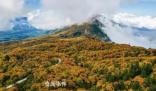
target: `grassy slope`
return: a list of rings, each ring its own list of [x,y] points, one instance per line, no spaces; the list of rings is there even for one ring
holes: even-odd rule
[[[17,81],[25,77],[28,77],[28,80],[22,84],[16,86],[16,88],[12,88],[9,90],[18,89],[21,91],[27,90],[38,91],[38,90],[43,91],[48,91],[48,88],[44,87],[44,82],[48,80],[51,81],[60,81],[65,80],[68,85],[64,88],[54,88],[59,91],[62,90],[78,89],[82,88],[88,90],[96,91],[103,90],[113,91],[114,90],[145,90],[154,91],[156,87],[154,85],[156,82],[156,50],[150,49],[146,49],[139,47],[134,47],[127,45],[116,44],[107,42],[101,42],[100,40],[83,35],[75,37],[71,37],[63,38],[55,34],[56,35],[52,35],[43,37],[30,40],[10,43],[7,43],[0,46],[1,53],[0,56],[0,87],[4,87]],[[61,64],[56,64],[56,57],[62,60]]]

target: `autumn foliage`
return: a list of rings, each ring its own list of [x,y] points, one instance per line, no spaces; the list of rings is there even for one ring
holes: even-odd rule
[[[13,84],[22,79],[28,76],[28,80],[20,84],[15,85],[11,90],[22,91],[46,91],[53,90],[60,91],[77,90],[82,89],[90,91],[117,91],[126,90],[124,91],[130,90],[141,91],[145,90],[150,91],[156,91],[156,50],[152,49],[147,49],[140,47],[133,47],[128,45],[122,44],[117,44],[109,42],[101,42],[100,40],[84,36],[75,37],[71,38],[60,38],[50,35],[50,36],[17,42],[1,44],[0,51],[1,51],[0,56],[0,88],[4,90],[7,85]],[[47,81],[64,81],[67,83],[67,87],[49,88],[45,87],[43,83]],[[61,61],[59,64],[59,59]]]

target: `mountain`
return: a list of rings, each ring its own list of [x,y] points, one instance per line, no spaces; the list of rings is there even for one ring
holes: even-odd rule
[[[93,17],[84,23],[71,26],[73,27],[73,30],[70,28],[71,30],[69,32],[63,32],[65,33],[60,35],[60,36],[65,37],[77,36],[82,35],[93,37],[103,41],[108,41],[117,43],[122,44],[129,44],[135,46],[139,46],[147,48],[156,48],[156,38],[155,33],[156,35],[156,29],[154,28],[151,29],[149,26],[139,26],[140,24],[139,22],[138,26],[133,24],[133,23],[128,24],[124,22],[120,22],[115,19],[115,15],[114,17],[110,17],[103,15],[98,15]],[[61,30],[65,31],[67,30],[68,31],[68,26],[66,29],[64,28]],[[75,27],[77,30],[74,29]],[[125,17],[123,20],[125,19],[126,21]]]
[[[122,44],[129,44],[135,46],[139,46],[147,48],[156,48],[156,38],[155,33],[156,35],[156,31],[155,29],[151,29],[148,27],[133,26],[133,23],[132,25],[121,22],[119,22],[115,19],[114,18],[103,15],[98,15],[90,19],[84,23],[78,24],[76,24],[72,26],[61,29],[60,30],[57,35],[58,35],[61,37],[69,38],[70,37],[77,37],[82,35],[87,36],[98,39],[104,41],[108,41],[117,43]]]
[[[85,36],[98,39],[102,41],[111,41],[105,32],[104,33],[101,27],[102,26],[101,22],[100,22],[95,18],[94,18],[92,19],[88,22],[87,22],[80,24],[76,24],[69,27],[64,28],[59,31],[55,33],[55,37],[56,36],[63,38],[72,38],[76,37]]]
[[[27,17],[19,17],[12,21],[12,29],[3,31],[0,31],[0,42],[15,41],[21,40],[34,37],[45,35],[52,33],[52,31],[48,30],[44,30],[38,29],[30,25],[27,19]]]
[[[60,28],[52,30],[46,30],[38,29],[34,27],[28,22],[27,17],[19,17],[12,21],[13,26],[11,30],[5,31],[1,31],[0,34],[0,42],[12,41],[16,41],[20,40],[27,39],[40,36],[45,35],[51,34],[56,32],[58,37],[62,37],[66,38],[73,37],[78,37],[82,35],[98,39],[104,41],[109,41],[121,44],[129,44],[135,46],[139,46],[147,48],[156,48],[156,40],[155,42],[156,36],[155,37],[156,30],[154,29],[150,29],[149,27],[145,26],[146,27],[134,26],[132,23],[128,24],[124,22],[119,22],[119,19],[117,19],[103,15],[98,15],[92,18],[87,21],[80,24],[75,24],[72,26],[67,26],[63,28]]]
[[[132,46],[125,44],[117,44],[109,41],[111,41],[106,33],[112,30],[107,30],[105,27],[110,24],[104,22],[104,21],[108,22],[105,17],[103,23],[95,18],[85,23],[66,27],[52,34],[44,36],[26,40],[8,42],[0,43],[0,90],[5,91],[5,90],[14,91],[74,91],[72,90],[79,91],[145,91],[156,91],[156,85],[156,49],[146,49],[142,47],[138,47]],[[18,27],[17,31],[19,31],[18,28],[23,29]],[[110,22],[113,24],[113,21]]]

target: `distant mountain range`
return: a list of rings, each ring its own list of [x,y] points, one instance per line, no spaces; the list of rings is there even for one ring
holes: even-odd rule
[[[3,31],[0,31],[0,42],[4,42],[11,41],[21,40],[34,37],[45,35],[52,33],[52,31],[48,30],[44,30],[38,29],[34,27],[30,24],[29,23],[27,19],[27,17],[19,17],[12,21],[13,27],[12,25],[12,29]]]
[[[37,38],[33,39],[12,42],[0,43],[0,90],[3,91],[16,91],[14,90],[23,91],[69,91],[73,90],[78,91],[144,91],[144,89],[148,91],[156,91],[156,80],[155,76],[156,70],[156,49],[146,49],[141,47],[137,47],[124,44],[118,44],[110,42],[112,37],[119,33],[127,30],[112,31],[119,28],[114,28],[119,25],[114,23],[112,30],[109,29],[110,25],[114,22],[109,22],[103,17],[104,21],[102,23],[96,18],[91,19],[90,21],[82,24],[70,26],[62,29],[50,35]],[[122,40],[119,35],[116,39]],[[111,35],[113,36],[106,35],[112,32]],[[126,40],[129,36],[125,36]]]
[[[111,41],[117,43],[124,44],[128,44],[136,46],[140,46],[148,48],[155,48],[156,44],[156,40],[155,42],[156,37],[156,35],[155,37],[156,32],[154,29],[150,29],[147,27],[133,26],[120,22],[116,21],[116,19],[106,17],[103,15],[98,15],[81,24],[77,24],[54,30],[44,30],[36,28],[29,23],[27,17],[19,17],[12,21],[13,26],[11,30],[3,31],[0,32],[0,42],[13,41],[21,40],[31,38],[45,35],[54,33],[55,32],[61,37],[72,37],[84,35],[87,36],[97,38],[103,41]],[[63,31],[65,32],[62,32]]]

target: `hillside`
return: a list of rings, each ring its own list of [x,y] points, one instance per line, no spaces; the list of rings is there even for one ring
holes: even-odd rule
[[[96,19],[98,18],[94,18],[89,21],[85,23],[77,25],[74,25],[64,28],[61,30],[57,32],[56,31],[54,36],[60,37],[63,38],[70,38],[83,36],[87,36],[93,38],[98,39],[102,41],[111,41],[110,39],[105,32],[104,33],[101,27],[103,26],[101,22],[98,20]]]
[[[156,91],[156,50],[152,49],[147,49],[140,47],[136,47],[123,44],[116,44],[114,43],[101,41],[101,38],[105,39],[105,41],[110,41],[104,33],[98,30],[100,29],[89,24],[85,24],[83,25],[74,25],[54,34],[53,35],[45,36],[28,40],[19,41],[0,44],[0,87],[2,91],[7,89],[9,91],[71,91],[118,91],[122,90],[127,91],[141,91],[145,90],[150,91]]]

